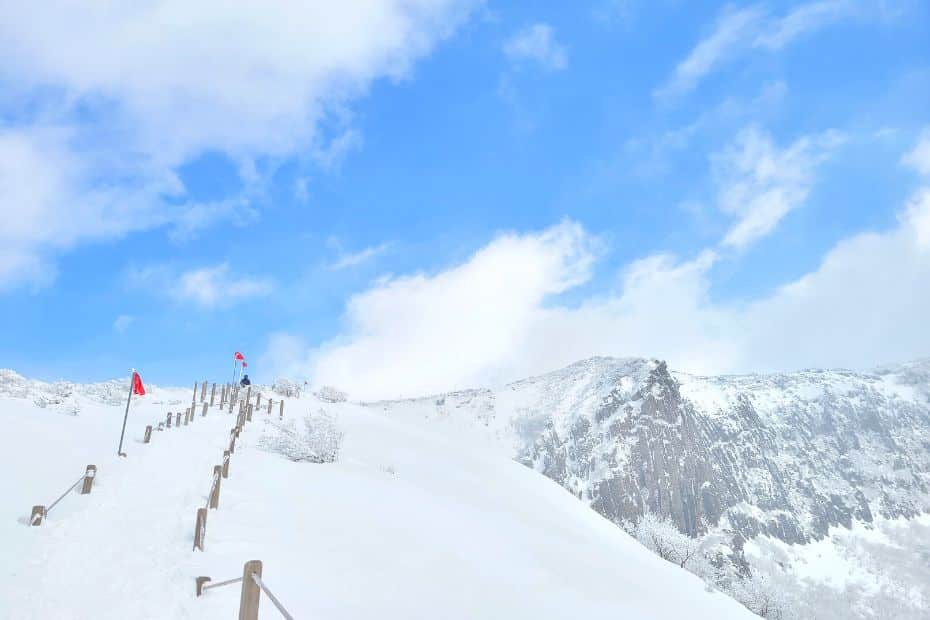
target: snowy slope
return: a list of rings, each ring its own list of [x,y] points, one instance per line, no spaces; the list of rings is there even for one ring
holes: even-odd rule
[[[114,457],[123,408],[104,386],[53,386],[21,380],[8,373],[0,389],[0,461],[7,475],[0,477],[0,542],[0,618],[231,618],[238,607],[238,586],[214,589],[200,599],[194,597],[194,576],[208,575],[217,580],[238,576],[246,559],[262,559],[265,581],[296,618],[534,618],[601,617],[630,618],[752,618],[750,613],[722,594],[708,591],[700,580],[647,552],[618,528],[570,496],[555,483],[504,456],[494,442],[458,440],[359,405],[322,403],[309,396],[285,402],[287,418],[323,410],[335,415],[346,437],[339,463],[323,465],[293,462],[258,447],[262,436],[272,432],[271,417],[261,413],[245,428],[232,460],[229,479],[223,481],[219,509],[209,512],[205,552],[191,552],[195,511],[206,499],[213,465],[219,464],[233,416],[215,409],[192,425],[155,434],[151,446],[140,443],[144,426],[189,403],[190,390],[156,390],[133,405],[127,436],[128,459]],[[88,462],[100,468],[92,495],[69,494],[39,528],[23,523],[32,504],[49,502],[79,476]],[[260,617],[277,617],[265,600]]]
[[[881,368],[868,374],[837,370],[810,370],[790,374],[700,377],[674,372],[657,360],[592,358],[551,373],[491,390],[472,390],[413,400],[373,403],[369,406],[402,420],[420,423],[447,435],[484,441],[555,480],[614,522],[634,521],[647,511],[671,517],[683,532],[694,534],[721,526],[747,539],[763,533],[790,542],[803,542],[825,536],[830,527],[882,517],[914,516],[930,508],[930,361]]]

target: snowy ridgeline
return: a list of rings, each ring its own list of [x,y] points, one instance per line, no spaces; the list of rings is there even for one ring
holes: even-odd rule
[[[689,555],[689,568],[764,614],[785,582],[794,583],[794,576],[770,571],[771,565],[744,553],[746,540],[789,542],[800,548],[844,528],[892,522],[899,517],[911,519],[930,509],[930,360],[888,367],[869,373],[811,370],[791,374],[699,377],[669,371],[665,364],[654,360],[591,358],[558,371],[491,390],[469,390],[424,398],[368,404],[398,420],[420,422],[451,437],[485,443],[548,476],[615,523],[632,531],[647,513],[671,525],[659,531],[686,533],[701,552]],[[930,572],[925,561],[916,576],[902,571],[897,588],[827,584],[818,597],[827,602],[831,592],[846,603],[841,617],[869,617],[867,600],[907,590],[898,618],[923,617],[930,600],[919,584],[930,583]],[[815,602],[782,600],[769,617],[813,617],[781,610],[814,608]],[[892,570],[895,554],[878,552],[867,563],[876,571]],[[927,551],[904,548],[898,558],[909,565]],[[745,578],[754,562],[758,567],[749,581]],[[800,576],[793,591],[801,593]]]
[[[0,618],[235,618],[239,597],[236,585],[210,591],[202,598],[193,597],[195,576],[208,574],[216,581],[238,576],[246,559],[264,561],[264,579],[294,617],[336,620],[355,618],[610,618],[688,620],[753,617],[742,606],[671,563],[662,560],[552,482],[486,445],[450,439],[417,423],[406,423],[349,402],[326,402],[311,394],[285,399],[285,421],[258,410],[239,437],[217,508],[209,512],[204,552],[191,552],[195,510],[204,504],[214,466],[220,463],[234,416],[215,407],[185,426],[154,433],[150,444],[142,443],[143,429],[189,401],[188,388],[161,389],[132,402],[123,459],[114,456],[122,415],[122,386],[114,383],[112,400],[99,386],[68,386],[66,398],[80,407],[80,416],[38,404],[39,397],[56,387],[16,378],[0,397],[0,466],[10,474],[0,478]],[[52,501],[89,463],[99,468],[91,495],[67,495],[39,528],[24,524],[31,505]],[[262,613],[275,614],[265,601]]]
[[[56,411],[73,415],[79,414],[84,404],[124,405],[128,396],[129,378],[122,380],[117,379],[101,382],[85,384],[63,381],[50,382],[28,379],[9,369],[0,369],[0,398],[5,397],[28,400],[40,408],[48,408]],[[149,395],[148,400],[168,404],[178,404],[189,401],[194,387],[183,397],[184,390],[180,388],[163,391],[157,385],[145,384]]]

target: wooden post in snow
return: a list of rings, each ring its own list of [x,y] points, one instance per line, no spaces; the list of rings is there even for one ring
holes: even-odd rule
[[[97,469],[95,465],[91,464],[86,466],[85,476],[83,480],[83,486],[82,484],[81,494],[87,494],[91,493],[92,488]]]
[[[206,380],[202,383],[201,390],[201,396],[200,401],[204,403],[206,396],[206,392],[207,382]]]
[[[170,412],[168,412],[166,421],[166,425],[167,429],[172,427],[172,422],[173,414]]]
[[[251,386],[250,384],[247,388],[246,392],[246,396],[244,400],[244,402],[248,403],[251,399]]]
[[[258,410],[262,409],[261,408],[261,392],[257,393],[255,407]]]
[[[214,406],[215,395],[216,391],[216,383],[213,383],[212,385],[210,397],[209,406],[212,407]]]
[[[211,581],[211,578],[207,576],[199,576],[195,578],[196,588],[196,596],[202,596],[205,584]]]
[[[187,408],[184,415],[184,426],[188,425],[190,416],[190,408]]]
[[[247,405],[247,410],[246,417],[247,421],[251,421],[252,419],[253,408],[252,404]]]
[[[195,402],[196,400],[198,388],[198,382],[196,381],[195,380],[194,385],[192,398],[192,402]]]
[[[236,438],[235,429],[233,429],[230,434],[230,442],[229,451],[232,455],[235,451],[235,440]]]
[[[253,560],[245,563],[243,570],[242,585],[240,599],[239,620],[257,620],[261,590],[256,582],[251,578],[253,573],[259,577],[262,575],[262,562],[257,560]]]
[[[218,465],[214,467],[214,477],[215,483],[212,489],[212,492],[209,499],[209,507],[214,509],[218,508],[218,504],[220,492],[220,487],[222,475],[222,466]]]
[[[43,520],[47,514],[47,510],[45,506],[41,505],[33,506],[30,519],[30,525],[35,526],[41,525]]]
[[[267,414],[270,415],[272,410],[272,400],[273,399],[269,398],[268,403]]]
[[[223,454],[223,458],[222,475],[223,478],[228,478],[230,457],[231,452],[229,450],[225,450]]]
[[[279,418],[283,420],[284,408],[284,403],[283,398],[280,402],[279,411]]]
[[[151,425],[147,425],[145,429],[144,439],[144,443],[148,444],[151,440],[152,430],[153,430]]]
[[[176,415],[175,427],[180,427],[181,423],[181,412],[177,412]]]
[[[208,404],[205,402],[203,402],[202,407],[202,412],[201,416],[204,417],[207,415],[208,408]]]
[[[194,538],[193,549],[197,549],[204,550],[204,543],[207,513],[207,508],[202,507],[197,510],[196,517]]]

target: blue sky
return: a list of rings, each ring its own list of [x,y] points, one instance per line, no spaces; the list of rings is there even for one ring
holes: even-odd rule
[[[234,2],[190,8],[165,0],[114,13],[102,8],[71,15],[40,3],[11,10],[0,36],[0,202],[7,225],[0,254],[0,364],[34,377],[85,380],[119,376],[135,365],[160,384],[223,376],[233,349],[244,351],[258,380],[283,374],[336,384],[362,396],[391,396],[509,380],[595,354],[657,356],[694,373],[784,370],[821,365],[863,367],[930,354],[927,235],[930,128],[930,6],[922,2],[818,0],[735,4],[622,1],[510,3],[457,1],[301,3],[274,8]]]

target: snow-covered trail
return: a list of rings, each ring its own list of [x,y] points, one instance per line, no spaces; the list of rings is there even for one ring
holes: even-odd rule
[[[278,416],[257,412],[242,433],[222,487],[219,509],[209,511],[204,552],[192,551],[195,510],[206,502],[213,466],[220,464],[235,417],[215,408],[189,426],[155,433],[151,445],[141,444],[144,426],[186,406],[191,392],[176,389],[135,405],[127,431],[127,459],[113,456],[123,409],[88,401],[77,418],[34,406],[28,399],[0,398],[0,468],[20,475],[0,477],[0,543],[0,618],[233,618],[238,613],[239,585],[231,585],[194,596],[194,577],[207,574],[215,581],[238,577],[246,560],[263,560],[265,582],[296,618],[355,619],[468,618],[547,619],[602,617],[641,619],[754,618],[744,607],[720,593],[708,591],[699,579],[656,557],[548,479],[474,442],[434,432],[430,427],[349,403],[331,404],[308,397],[285,402],[285,418],[297,420],[320,408],[337,417],[346,438],[338,463],[323,465],[293,462],[256,446]],[[92,495],[68,495],[40,528],[22,522],[32,504],[49,502],[80,474],[88,462],[100,468]],[[262,600],[260,618],[280,617],[267,600]]]
[[[131,618],[200,617],[196,610],[185,604],[190,588],[190,575],[181,571],[191,552],[195,509],[205,503],[214,464],[220,464],[234,416],[214,408],[188,425],[153,433],[152,444],[142,444],[144,425],[163,419],[169,407],[140,402],[133,412],[124,446],[128,458],[114,456],[119,432],[118,407],[105,407],[105,413],[90,405],[81,415],[86,428],[46,438],[32,458],[23,458],[20,474],[30,473],[29,484],[16,484],[4,491],[4,530],[4,540],[8,542],[2,559],[9,578],[0,582],[0,600],[20,618]],[[51,512],[44,525],[29,528],[21,521],[32,503],[50,503],[89,463],[97,464],[98,472],[92,493],[83,497],[76,490],[65,497]],[[2,450],[6,455],[24,450],[26,437],[16,434],[4,434]],[[77,423],[77,418],[58,415],[57,422],[66,427]],[[27,469],[39,468],[42,474],[36,479]],[[105,608],[98,607],[101,600],[112,602]],[[6,415],[14,414],[9,406],[3,408]],[[17,520],[10,513],[21,513]]]

